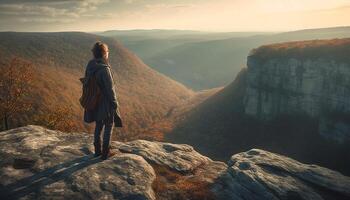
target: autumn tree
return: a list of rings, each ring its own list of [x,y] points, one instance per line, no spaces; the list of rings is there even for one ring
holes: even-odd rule
[[[9,129],[9,122],[12,117],[20,114],[29,110],[31,106],[31,102],[26,98],[30,95],[31,84],[33,77],[33,67],[31,63],[22,59],[18,58],[13,58],[7,63],[1,65],[0,68],[0,118],[3,123],[4,128],[7,130]]]
[[[63,131],[75,131],[79,129],[77,125],[75,124],[74,113],[71,106],[69,105],[51,105],[41,110],[43,112],[34,116],[34,123],[40,125],[44,126],[50,129],[53,129]]]

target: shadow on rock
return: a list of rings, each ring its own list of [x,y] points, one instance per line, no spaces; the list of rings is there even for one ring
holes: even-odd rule
[[[54,166],[28,177],[19,180],[11,184],[4,186],[0,189],[0,199],[18,199],[25,196],[38,191],[43,187],[65,179],[73,174],[73,173],[78,171],[89,166],[97,163],[101,161],[99,158],[96,158],[92,155],[86,155],[88,156],[83,156],[67,162]]]

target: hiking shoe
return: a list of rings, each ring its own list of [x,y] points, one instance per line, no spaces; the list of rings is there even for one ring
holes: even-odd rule
[[[101,152],[95,152],[94,155],[94,157],[98,157],[101,156]]]

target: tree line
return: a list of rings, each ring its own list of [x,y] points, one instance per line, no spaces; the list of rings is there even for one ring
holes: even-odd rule
[[[6,130],[20,126],[30,124],[42,125],[48,128],[66,131],[73,131],[75,127],[72,119],[74,116],[70,105],[59,105],[61,106],[48,105],[42,106],[38,105],[38,97],[34,97],[34,92],[33,94],[35,78],[37,75],[35,72],[36,69],[32,62],[17,57],[13,57],[7,62],[0,64],[0,118],[1,122],[0,126],[0,130]]]

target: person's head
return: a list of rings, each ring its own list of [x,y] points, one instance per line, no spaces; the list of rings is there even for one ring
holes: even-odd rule
[[[97,58],[102,58],[107,60],[109,55],[109,52],[107,44],[100,42],[102,41],[97,41],[93,46],[92,51],[94,58],[99,59]]]

